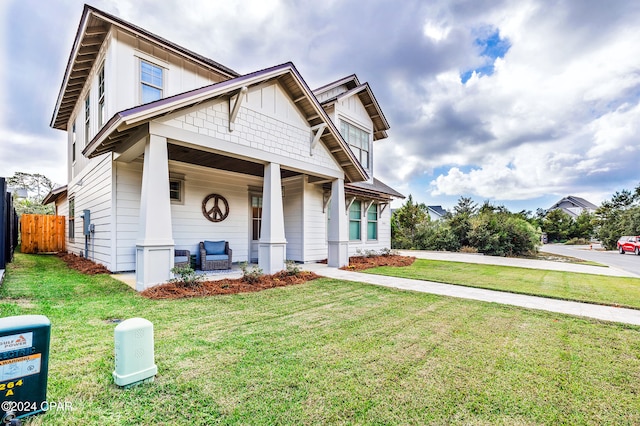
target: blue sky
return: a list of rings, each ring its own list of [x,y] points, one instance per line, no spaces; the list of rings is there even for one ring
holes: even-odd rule
[[[353,73],[369,82],[390,124],[389,138],[375,143],[375,176],[419,202],[451,208],[461,195],[502,204],[513,210],[546,208],[565,195],[578,195],[598,204],[617,190],[634,188],[640,181],[637,167],[640,157],[640,2],[587,0],[567,2],[551,0],[439,0],[373,1],[337,0],[310,3],[279,0],[250,0],[239,2],[164,0],[95,0],[90,4],[244,73],[292,60],[312,88]],[[44,174],[60,184],[66,183],[65,133],[48,127],[84,1],[3,0],[0,4],[1,31],[0,67],[0,175],[11,176],[16,170]]]

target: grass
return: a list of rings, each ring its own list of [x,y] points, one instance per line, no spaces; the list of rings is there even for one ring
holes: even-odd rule
[[[172,301],[149,301],[108,276],[84,276],[69,270],[55,257],[17,254],[0,291],[1,315],[44,314],[52,320],[52,334],[48,399],[73,403],[72,412],[50,412],[26,422],[31,425],[236,424],[639,424],[640,416],[640,327],[598,322],[561,315],[326,279],[256,293]],[[114,367],[113,318],[128,318],[140,315],[154,323],[156,361],[159,371],[154,383],[125,390],[115,388],[111,374]]]
[[[376,274],[431,281],[525,294],[614,306],[621,306],[640,309],[640,279],[634,278],[552,271],[513,267],[418,259],[410,267],[396,268],[382,267],[371,269],[364,272]]]

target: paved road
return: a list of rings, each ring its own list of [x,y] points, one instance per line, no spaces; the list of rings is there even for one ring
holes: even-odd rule
[[[521,267],[524,268],[550,270],[613,276],[636,277],[640,277],[638,274],[615,267],[608,267],[585,265],[574,263],[550,261],[531,259],[513,258],[493,256],[485,256],[481,254],[470,254],[454,252],[426,251],[406,250],[400,250],[400,254],[425,259],[459,262]],[[640,261],[640,258],[634,260]]]
[[[570,256],[586,260],[593,261],[600,263],[638,275],[640,275],[640,257],[630,253],[621,255],[616,251],[604,251],[599,244],[594,244],[592,249],[588,246],[571,246],[559,244],[546,244],[541,247],[541,251],[549,253]]]

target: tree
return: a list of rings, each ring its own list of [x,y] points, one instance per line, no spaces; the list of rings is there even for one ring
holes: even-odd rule
[[[16,172],[13,176],[7,179],[8,186],[14,189],[23,189],[28,193],[26,198],[16,198],[13,202],[18,215],[27,214],[53,214],[54,210],[52,206],[43,206],[42,202],[47,194],[54,186],[50,179],[41,174],[33,174],[21,172]]]
[[[543,220],[542,227],[543,232],[546,232],[549,241],[564,241],[568,239],[574,221],[570,215],[559,209],[555,209],[548,212]]]
[[[571,229],[569,237],[574,238],[590,239],[594,233],[594,215],[585,210],[575,219],[575,220]]]
[[[404,205],[400,208],[394,211],[392,215],[392,248],[403,249],[417,248],[416,234],[419,225],[430,220],[427,206],[423,203],[415,203],[411,195],[409,195]]]
[[[456,236],[461,247],[470,245],[468,237],[468,233],[471,228],[471,224],[470,220],[472,216],[476,214],[478,210],[477,204],[470,198],[466,197],[462,197],[458,200],[458,204],[454,208],[454,212],[448,221],[451,230]],[[488,203],[482,206],[486,209],[489,208]]]

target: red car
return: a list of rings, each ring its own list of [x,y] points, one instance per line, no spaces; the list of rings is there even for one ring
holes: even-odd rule
[[[636,255],[640,255],[640,236],[622,236],[617,243],[617,247],[620,254],[624,254],[626,252],[632,252],[636,254]]]

